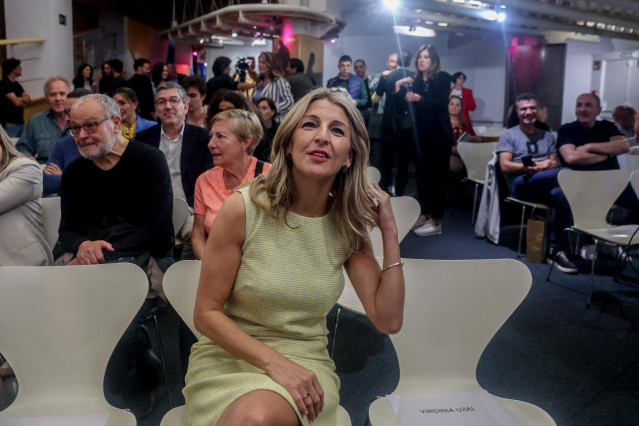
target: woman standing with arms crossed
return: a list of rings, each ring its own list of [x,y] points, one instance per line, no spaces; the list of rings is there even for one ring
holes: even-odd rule
[[[416,161],[417,183],[421,213],[426,222],[414,230],[417,235],[424,236],[441,234],[441,220],[443,216],[446,190],[447,186],[451,151],[454,141],[453,132],[447,107],[451,76],[447,73],[441,70],[440,58],[434,46],[424,45],[418,50],[415,61],[416,73],[415,77],[406,77],[396,82],[395,95],[405,98],[409,106],[409,112],[413,125],[413,145]],[[405,85],[411,85],[409,91]]]
[[[380,331],[391,334],[400,330],[403,321],[404,283],[395,222],[388,194],[368,182],[366,172],[369,144],[363,121],[355,106],[343,94],[320,88],[309,93],[296,104],[281,124],[274,142],[271,171],[231,195],[225,202],[212,226],[205,250],[194,315],[195,326],[203,335],[192,349],[184,392],[186,403],[185,422],[190,425],[262,424],[267,425],[335,425],[339,398],[339,380],[327,351],[326,315],[338,299],[344,284],[342,268],[344,266],[369,318]],[[381,228],[384,247],[384,269],[379,269],[366,228],[375,224]]]

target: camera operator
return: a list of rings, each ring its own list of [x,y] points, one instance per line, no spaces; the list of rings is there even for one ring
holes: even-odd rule
[[[235,81],[239,83],[243,83],[254,84],[251,88],[247,89],[243,89],[239,88],[243,95],[250,99],[253,95],[255,85],[258,75],[255,71],[255,66],[256,62],[254,57],[249,56],[249,57],[239,59],[235,65],[236,71],[232,76]]]

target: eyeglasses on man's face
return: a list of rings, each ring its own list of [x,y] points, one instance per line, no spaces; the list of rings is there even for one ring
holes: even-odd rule
[[[68,131],[71,136],[79,136],[82,129],[89,134],[94,134],[98,131],[98,126],[102,123],[113,118],[115,116],[109,116],[99,121],[87,123],[83,125],[77,126],[69,126]]]
[[[181,99],[177,97],[172,97],[167,99],[163,98],[157,99],[156,104],[156,105],[160,107],[164,107],[167,103],[167,101],[170,105],[174,107],[182,103]]]

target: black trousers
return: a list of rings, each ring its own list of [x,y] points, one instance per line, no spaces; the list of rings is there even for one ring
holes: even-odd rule
[[[442,219],[444,214],[445,196],[449,180],[449,167],[451,151],[451,147],[447,142],[425,139],[414,135],[412,145],[416,168],[417,188],[421,210],[421,214],[427,215],[438,220]]]

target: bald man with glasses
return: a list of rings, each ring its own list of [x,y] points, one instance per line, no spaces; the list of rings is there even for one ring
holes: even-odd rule
[[[92,94],[80,98],[71,108],[69,115],[68,132],[72,135],[81,157],[69,164],[63,172],[61,182],[61,219],[59,231],[59,243],[54,251],[57,265],[86,265],[119,262],[135,263],[148,273],[151,284],[147,299],[116,347],[107,367],[105,382],[108,395],[121,395],[127,405],[136,415],[142,415],[148,406],[149,390],[160,385],[160,371],[159,362],[140,326],[156,303],[163,273],[173,262],[172,252],[174,240],[172,220],[173,195],[169,170],[164,156],[158,149],[124,138],[121,133],[121,118],[119,108],[115,101],[104,95]]]

